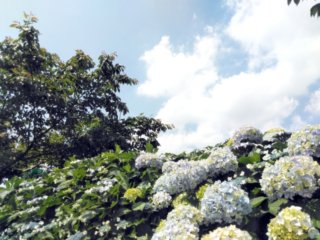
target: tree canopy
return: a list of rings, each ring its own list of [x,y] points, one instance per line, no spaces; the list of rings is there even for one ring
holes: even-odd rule
[[[318,3],[314,5],[310,10],[310,14],[312,17],[315,16],[320,17],[320,3]],[[303,0],[287,0],[289,6],[292,2],[292,1],[297,5]]]
[[[33,26],[37,20],[35,16],[25,14],[25,18],[22,23],[14,22],[11,26],[19,30],[19,36],[15,39],[8,37],[0,43],[0,172],[11,171],[27,167],[34,163],[48,162],[55,165],[60,165],[69,157],[74,155],[78,158],[82,158],[94,156],[106,150],[114,149],[115,145],[119,145],[123,150],[142,150],[148,141],[156,147],[160,144],[156,139],[159,133],[172,128],[171,125],[164,124],[159,120],[142,116],[123,118],[129,111],[125,102],[122,101],[118,94],[122,85],[137,85],[137,80],[131,78],[124,73],[124,66],[114,62],[117,54],[101,53],[97,64],[81,50],[77,50],[74,56],[67,61],[62,61],[57,54],[50,53],[46,49],[41,47],[39,41],[39,31]]]

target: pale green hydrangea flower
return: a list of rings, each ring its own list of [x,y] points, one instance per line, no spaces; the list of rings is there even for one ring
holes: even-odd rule
[[[289,155],[293,156],[294,155],[307,155],[315,157],[320,158],[320,125],[315,125],[311,126],[308,126],[299,131],[293,133],[289,139],[288,140],[288,151]]]
[[[310,216],[302,211],[301,212],[301,207],[292,206],[284,209],[274,218],[270,222],[268,225],[268,230],[267,235],[269,240],[295,240],[314,239],[319,235],[318,231],[313,227]]]
[[[317,182],[320,177],[320,165],[309,156],[294,156],[292,157],[284,157],[276,161],[274,165],[271,165],[267,163],[265,168],[262,173],[262,176],[260,180],[261,190],[272,200],[274,200],[283,197],[292,199],[295,195],[299,195],[303,197],[310,198],[314,192],[318,189]]]
[[[224,227],[220,227],[203,236],[201,239],[202,240],[252,240],[252,238],[248,232],[240,229],[233,225],[229,225],[231,226]]]
[[[137,188],[130,188],[125,191],[127,192],[125,192],[123,197],[128,200],[132,202],[137,201],[135,200],[139,197],[142,197],[143,195],[143,193],[141,189]]]

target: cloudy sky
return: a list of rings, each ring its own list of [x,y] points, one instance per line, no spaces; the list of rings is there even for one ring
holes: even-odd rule
[[[53,1],[37,0],[22,1],[16,0],[0,0],[0,38],[7,36],[16,36],[17,32],[8,27],[15,20],[21,20],[23,11],[31,12],[39,18],[37,26],[41,33],[40,41],[43,47],[60,55],[65,61],[72,56],[76,49],[81,49],[96,59],[102,51],[118,53],[117,61],[126,66],[126,74],[139,80],[139,86],[124,88],[121,94],[123,100],[127,102],[132,115],[143,113],[147,116],[159,118],[164,122],[175,124],[174,130],[160,136],[161,151],[179,152],[214,144],[227,138],[239,127],[251,125],[263,130],[274,127],[283,127],[289,130],[299,129],[302,125],[319,123],[320,115],[320,19],[310,18],[309,11],[314,1],[305,1],[297,7],[293,5],[288,7],[285,0],[137,0],[133,1],[115,0],[57,0]]]

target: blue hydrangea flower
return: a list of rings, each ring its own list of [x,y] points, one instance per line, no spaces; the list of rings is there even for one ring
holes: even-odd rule
[[[240,223],[245,215],[249,214],[252,210],[250,203],[250,200],[247,193],[243,190],[236,184],[234,182],[220,181],[216,181],[215,183],[207,188],[201,201],[201,212],[204,217],[204,224],[219,223],[234,223],[232,222]]]

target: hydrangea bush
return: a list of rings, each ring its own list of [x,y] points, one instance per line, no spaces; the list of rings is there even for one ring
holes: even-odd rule
[[[123,152],[118,148],[113,152],[107,152],[93,158],[81,160],[71,159],[61,168],[44,167],[29,170],[22,175],[0,181],[0,240],[31,239],[67,239],[71,240],[102,239],[228,239],[311,239],[317,237],[320,226],[320,169],[317,154],[317,126],[312,126],[292,134],[292,138],[289,133],[279,129],[268,131],[262,135],[260,131],[254,128],[241,129],[233,136],[233,140],[187,153],[157,155],[150,145],[146,149],[147,153]]]

